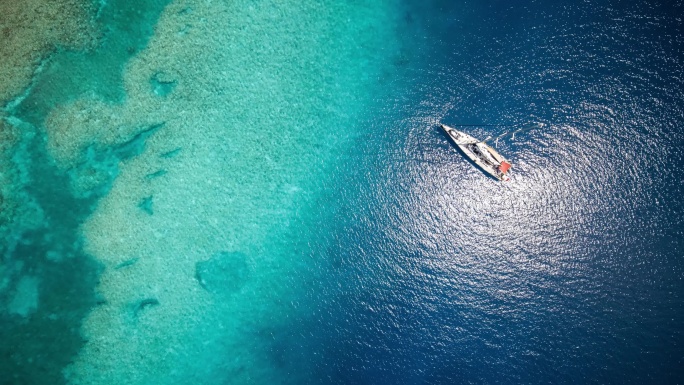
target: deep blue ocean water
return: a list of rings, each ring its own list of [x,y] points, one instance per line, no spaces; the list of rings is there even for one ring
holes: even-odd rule
[[[263,371],[286,374],[281,383],[312,384],[446,384],[591,383],[676,384],[684,381],[684,192],[680,169],[684,161],[684,3],[657,4],[611,1],[483,1],[472,3],[434,0],[421,3],[406,0],[404,55],[395,63],[401,76],[383,80],[391,95],[378,101],[350,153],[340,153],[331,179],[322,181],[326,192],[317,200],[321,217],[302,216],[291,228],[300,228],[303,260],[299,273],[288,278],[295,296],[276,300],[290,304],[292,311],[260,330],[270,320],[256,320],[246,338],[274,369]],[[16,287],[20,270],[40,279],[40,304],[29,317],[2,314],[2,337],[11,348],[0,349],[0,368],[10,368],[23,383],[64,382],[63,368],[73,363],[83,343],[80,327],[89,310],[106,302],[94,291],[102,268],[83,252],[79,226],[96,206],[99,196],[77,200],[66,191],[67,178],[46,155],[41,135],[14,157],[29,160],[23,189],[37,201],[46,218],[60,218],[1,246],[3,263],[21,265],[3,272]],[[142,49],[165,2],[149,2],[150,6],[109,22],[122,44],[103,45],[91,55],[60,50],[53,61],[81,69],[98,62],[103,74],[77,79],[58,67],[47,69],[37,89],[58,83],[54,93],[32,94],[13,111],[37,127],[51,109],[70,97],[92,91],[112,100],[125,99],[119,80],[124,64]],[[488,178],[463,159],[438,128],[437,123],[459,126],[479,138],[517,132],[491,142],[513,163],[512,180],[504,184]],[[219,366],[206,368],[221,383],[239,382]],[[44,258],[58,251],[71,257],[61,265]],[[17,382],[0,372],[0,385]],[[115,16],[129,9],[117,2]],[[61,92],[62,88],[78,88],[73,95]],[[138,17],[141,28],[127,28]],[[233,350],[224,360],[234,363]],[[256,373],[255,363],[243,366]]]
[[[316,368],[311,383],[364,384],[596,383],[673,384],[684,381],[684,211],[681,166],[684,161],[684,43],[681,2],[662,5],[634,2],[518,2],[488,1],[475,5],[442,1],[420,6],[406,18],[423,24],[425,44],[417,53],[425,66],[408,70],[409,93],[398,93],[369,125],[369,135],[358,142],[359,162],[344,182],[332,187],[327,204],[339,207],[334,225],[325,226],[317,252],[321,281],[307,292],[312,315],[293,323],[274,350],[288,357],[294,371],[306,362]],[[464,127],[481,138],[523,128],[519,134],[498,140],[498,149],[514,163],[512,182],[502,184],[486,178],[459,155],[435,126],[438,121],[448,124],[511,124],[515,127]]]

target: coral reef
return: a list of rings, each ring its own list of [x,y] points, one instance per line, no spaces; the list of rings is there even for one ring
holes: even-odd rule
[[[33,0],[0,0],[0,58],[0,106],[20,94],[31,81],[34,73],[44,58],[57,46],[72,48],[81,48],[93,46],[97,39],[98,33],[93,21],[96,11],[92,1],[76,0],[57,0],[53,1]]]

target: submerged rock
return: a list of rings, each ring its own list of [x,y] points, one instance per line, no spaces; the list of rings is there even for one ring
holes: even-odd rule
[[[213,255],[209,260],[196,262],[196,268],[195,277],[201,286],[210,293],[218,295],[228,295],[240,290],[248,278],[249,270],[245,254],[237,252],[220,252]]]
[[[161,158],[172,158],[176,156],[181,152],[182,148],[180,147],[179,147],[172,150],[165,152],[161,154],[160,155]]]
[[[140,126],[134,129],[137,133],[125,142],[112,146],[104,146],[94,143],[86,147],[81,160],[79,164],[69,170],[71,186],[74,194],[80,198],[98,197],[107,193],[111,188],[113,182],[119,173],[120,162],[127,160],[139,155],[144,151],[147,140],[166,123],[161,123]]]
[[[128,267],[133,265],[138,262],[139,258],[140,257],[135,257],[126,260],[118,264],[113,268],[119,270],[120,269]]]
[[[155,306],[157,306],[161,303],[155,298],[151,297],[140,300],[136,302],[131,305],[131,314],[133,318],[137,318],[140,314],[140,313],[146,309]]]
[[[38,309],[39,292],[38,288],[39,284],[38,278],[31,276],[24,276],[19,281],[16,287],[15,292],[7,307],[9,313],[23,317],[27,317]]]
[[[170,94],[174,89],[176,87],[177,81],[169,76],[167,73],[159,72],[151,77],[150,82],[152,89],[153,93],[158,96],[164,97]]]
[[[151,180],[162,176],[166,174],[167,172],[166,170],[162,169],[152,173],[148,173],[145,177],[147,180]]]
[[[138,207],[148,214],[153,216],[153,195],[152,197],[151,195],[144,198],[139,202]]]

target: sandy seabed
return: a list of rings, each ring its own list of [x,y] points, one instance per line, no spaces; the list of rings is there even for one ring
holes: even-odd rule
[[[82,228],[87,251],[105,266],[98,288],[103,300],[84,322],[83,334],[87,341],[74,363],[64,371],[72,384],[295,383],[308,373],[284,373],[266,352],[273,338],[267,330],[282,323],[292,309],[287,300],[296,294],[299,267],[307,262],[297,246],[306,243],[306,233],[295,225],[316,215],[316,200],[334,166],[331,160],[348,149],[354,137],[364,130],[358,124],[378,94],[382,77],[387,75],[400,52],[395,30],[403,14],[391,0],[365,4],[324,1],[207,2],[209,1],[173,1],[164,11],[146,48],[127,64],[124,74],[126,98],[119,104],[93,97],[82,98],[53,110],[45,121],[49,150],[60,167],[73,170],[71,188],[76,196],[85,196],[100,184],[105,169],[87,166],[93,149],[139,146],[135,155],[117,165],[117,178]],[[197,263],[230,271],[222,277],[202,275]]]

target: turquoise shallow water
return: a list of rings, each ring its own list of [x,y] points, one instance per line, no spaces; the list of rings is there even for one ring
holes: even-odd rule
[[[112,1],[95,18],[102,34],[98,47],[85,51],[56,50],[23,95],[3,108],[4,122],[22,133],[9,153],[9,183],[2,186],[3,208],[14,215],[1,223],[0,266],[0,384],[150,384],[224,383],[231,384],[678,383],[684,354],[682,347],[682,186],[677,175],[682,160],[682,64],[681,4],[631,6],[576,3],[455,3],[233,2],[144,2],[137,11]],[[466,127],[479,138],[521,128],[521,133],[499,139],[496,147],[514,163],[511,183],[491,181],[462,159],[437,128],[436,124],[507,124],[513,127]]]
[[[336,183],[337,168],[363,130],[362,122],[399,71],[403,50],[411,49],[395,35],[402,20],[402,6],[390,1],[365,6],[333,3],[214,3],[192,2],[145,2],[134,10],[122,3],[102,3],[94,17],[101,34],[98,45],[81,52],[59,47],[42,62],[27,89],[4,106],[5,124],[19,132],[17,143],[8,150],[2,200],[11,216],[2,226],[2,284],[3,358],[4,383],[300,383],[313,375],[314,366],[302,365],[295,373],[273,353],[275,336],[309,308],[295,306],[307,286],[319,278],[310,257],[315,222],[330,216],[332,208],[320,210],[326,188]]]

